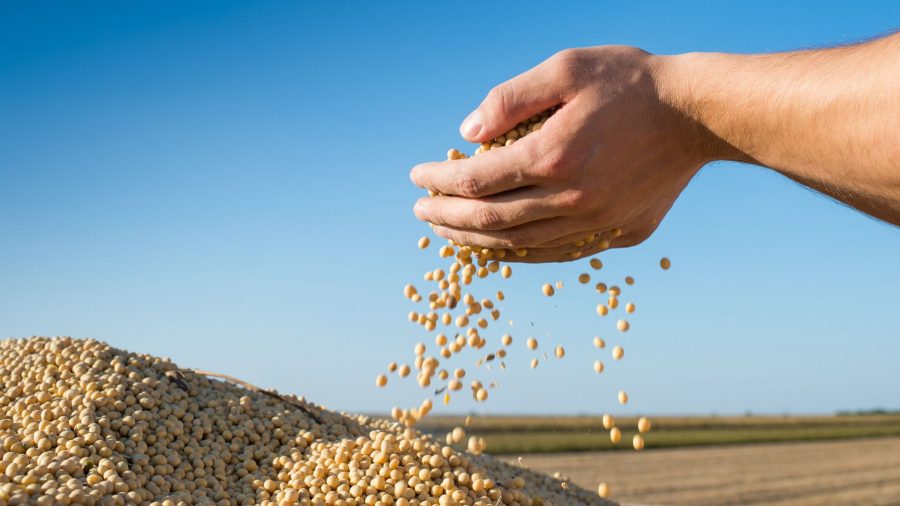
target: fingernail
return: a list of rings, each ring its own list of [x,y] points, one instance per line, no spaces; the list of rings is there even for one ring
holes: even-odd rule
[[[472,139],[479,134],[483,126],[483,119],[480,109],[476,109],[465,118],[460,127],[460,132],[464,139]]]

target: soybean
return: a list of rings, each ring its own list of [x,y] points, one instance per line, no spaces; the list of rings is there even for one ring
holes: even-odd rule
[[[598,487],[598,496],[605,499],[609,497],[610,489],[609,485],[605,482],[601,482]]]
[[[638,451],[643,449],[645,444],[642,436],[636,433],[633,437],[633,448]]]
[[[620,442],[621,438],[621,430],[617,427],[612,427],[609,432],[610,438],[612,443],[617,444]]]

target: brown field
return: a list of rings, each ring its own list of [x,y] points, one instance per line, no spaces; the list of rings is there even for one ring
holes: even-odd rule
[[[900,436],[849,440],[796,442],[657,449],[640,452],[593,452],[528,454],[521,457],[521,463],[529,468],[548,473],[560,472],[577,484],[593,490],[601,480],[610,483],[612,491],[611,499],[633,505],[776,505],[780,506],[847,505],[900,505]],[[516,456],[505,456],[509,462],[520,462]]]

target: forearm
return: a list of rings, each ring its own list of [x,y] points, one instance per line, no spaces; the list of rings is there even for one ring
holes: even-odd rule
[[[673,57],[664,68],[669,74],[661,82],[671,83],[662,91],[672,105],[704,126],[724,142],[710,157],[749,161],[770,167],[792,178],[884,220],[900,225],[900,54],[900,34],[864,44],[830,49],[763,55],[742,55],[695,53]]]

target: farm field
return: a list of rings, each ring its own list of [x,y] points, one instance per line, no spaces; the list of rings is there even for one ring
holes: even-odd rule
[[[900,436],[900,414],[880,414],[876,415],[809,416],[727,416],[651,417],[653,428],[645,437],[646,449],[716,445],[869,438],[873,437]],[[617,424],[622,430],[622,443],[613,446],[606,431],[602,428],[599,417],[578,416],[560,417],[530,416],[477,416],[471,418],[467,431],[485,437],[489,453],[494,454],[509,454],[571,452],[605,450],[630,450],[631,437],[636,431],[637,418],[617,418]],[[418,428],[440,434],[465,424],[464,416],[434,416],[423,420]]]
[[[854,440],[798,442],[647,450],[643,452],[594,452],[535,454],[519,457],[507,456],[506,460],[546,473],[560,472],[573,482],[587,488],[595,487],[601,480],[611,484],[611,498],[625,505],[655,506],[670,505],[764,505],[783,506],[900,505],[900,436]]]
[[[559,472],[574,483],[593,490],[601,480],[609,483],[613,491],[610,498],[629,506],[761,504],[787,506],[842,505],[900,505],[900,414],[870,414],[822,416],[711,416],[651,417],[653,428],[645,437],[647,448],[641,452],[632,451],[630,442],[638,420],[624,417],[616,420],[623,432],[622,443],[613,446],[598,417],[472,416],[466,431],[485,437],[489,453],[499,454],[509,462],[550,474]],[[465,423],[465,416],[435,416],[422,421],[421,428],[439,434]]]

